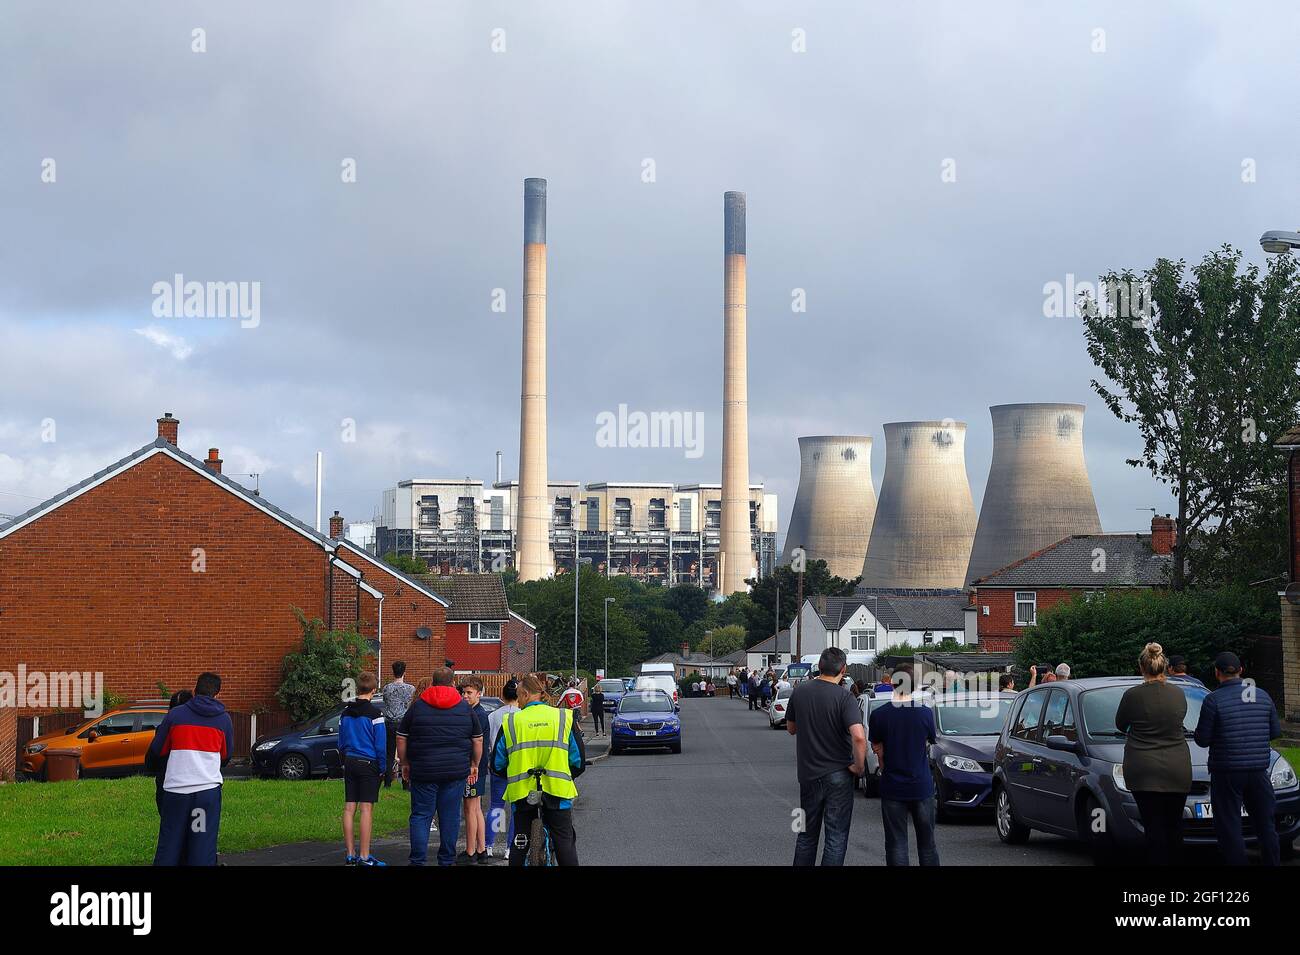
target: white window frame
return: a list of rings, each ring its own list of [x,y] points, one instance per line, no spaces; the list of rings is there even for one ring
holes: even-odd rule
[[[1036,591],[1015,591],[1014,596],[1014,625],[1018,627],[1035,626],[1037,608]],[[1031,610],[1027,621],[1022,620],[1021,613],[1021,605],[1028,605]]]
[[[473,643],[500,643],[502,638],[502,624],[498,621],[473,621],[468,624],[468,642]],[[495,627],[495,636],[480,636],[482,627]]]
[[[877,630],[874,628],[867,629],[850,629],[850,649],[858,651],[874,651],[878,648],[876,646]],[[859,637],[866,638],[866,646],[858,646]]]

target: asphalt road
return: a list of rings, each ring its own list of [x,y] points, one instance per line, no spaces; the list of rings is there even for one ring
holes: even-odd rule
[[[682,701],[683,751],[680,755],[657,751],[611,756],[594,763],[579,781],[581,797],[575,809],[579,853],[583,864],[708,865],[789,865],[793,856],[792,812],[798,808],[798,787],[795,772],[795,739],[783,730],[771,731],[766,715],[750,711],[743,702],[719,698]],[[1061,838],[1035,833],[1025,847],[1006,847],[998,839],[990,816],[938,826],[938,845],[942,864],[960,865],[1089,865],[1092,861],[1082,846]],[[878,801],[858,795],[855,804],[846,865],[884,865],[883,834]],[[910,855],[916,865],[914,841]]]

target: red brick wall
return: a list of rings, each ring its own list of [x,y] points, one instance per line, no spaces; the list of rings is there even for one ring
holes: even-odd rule
[[[1300,582],[1300,451],[1292,451],[1289,456],[1290,516],[1291,558],[1292,564],[1290,582]]]
[[[17,750],[17,712],[14,707],[0,707],[0,781],[10,781],[14,779],[16,770]]]
[[[1024,628],[1014,626],[1015,589],[977,588],[975,603],[977,607],[977,626],[980,649],[986,652],[1008,652]],[[1048,608],[1063,600],[1069,599],[1081,591],[1069,589],[1033,589],[1037,596],[1037,613],[1041,615]],[[983,606],[989,606],[989,615],[984,617]]]
[[[383,659],[381,683],[391,678],[391,664],[399,659],[407,663],[406,681],[414,685],[432,674],[433,669],[442,666],[447,656],[447,627],[444,606],[417,590],[408,582],[344,548],[338,550],[339,560],[362,572],[365,582],[386,594],[383,606]],[[379,600],[362,591],[361,596],[361,632],[369,638],[375,638],[378,629]],[[421,640],[415,635],[419,627],[428,627],[434,632],[429,640]],[[338,621],[342,627],[355,618],[355,603],[348,605],[353,616]],[[356,594],[356,581],[349,577],[348,581],[352,594]]]
[[[536,635],[535,629],[511,616],[504,627],[504,639],[501,646],[500,669],[506,672],[528,673],[533,669]],[[516,645],[513,649],[509,645],[512,639]]]
[[[468,636],[469,624],[464,622],[447,623],[447,656],[454,661],[456,670],[493,671],[499,670],[501,663],[502,643],[496,642],[470,643]],[[531,657],[527,663],[531,667]]]

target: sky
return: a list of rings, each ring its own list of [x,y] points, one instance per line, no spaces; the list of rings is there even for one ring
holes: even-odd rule
[[[401,478],[493,477],[497,449],[511,478],[518,464],[523,178],[548,179],[549,474],[553,479],[718,482],[721,468],[722,193],[747,193],[750,465],[752,477],[779,495],[783,534],[798,482],[798,435],[872,434],[876,489],[884,469],[883,422],[951,418],[968,423],[966,468],[978,507],[991,458],[990,404],[1027,401],[1084,402],[1087,463],[1105,530],[1136,531],[1172,505],[1166,489],[1124,461],[1141,451],[1136,429],[1115,419],[1095,396],[1079,318],[1045,315],[1045,288],[1233,245],[1261,264],[1260,233],[1300,225],[1300,123],[1296,123],[1300,7],[1281,3],[922,2],[914,3],[484,2],[58,3],[11,0],[0,7],[0,501],[0,513],[17,514],[153,439],[164,410],[180,418],[180,447],[198,456],[218,446],[229,473],[301,518],[314,518],[314,452],[325,452],[325,511],[366,520]],[[602,446],[597,418],[619,409],[702,413],[703,445],[692,449]],[[256,318],[170,315],[154,284],[239,282],[259,295]]]

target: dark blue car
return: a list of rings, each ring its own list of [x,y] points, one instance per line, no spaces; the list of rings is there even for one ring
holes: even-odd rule
[[[668,748],[674,753],[680,753],[682,744],[680,719],[671,697],[662,690],[645,689],[630,692],[623,696],[611,722],[611,754],[619,754],[632,748]]]
[[[929,760],[936,790],[936,814],[941,820],[972,811],[992,808],[990,796],[992,786],[994,751],[1017,693],[985,693],[981,694],[943,694],[933,699],[936,728],[936,742],[930,747]]]
[[[319,716],[293,726],[282,732],[260,737],[252,747],[251,760],[254,773],[264,776],[276,776],[283,779],[296,780],[339,773],[341,769],[338,732],[344,706],[340,705]]]
[[[624,680],[620,678],[607,678],[599,681],[598,685],[604,695],[605,711],[616,712],[620,702],[628,688]]]

